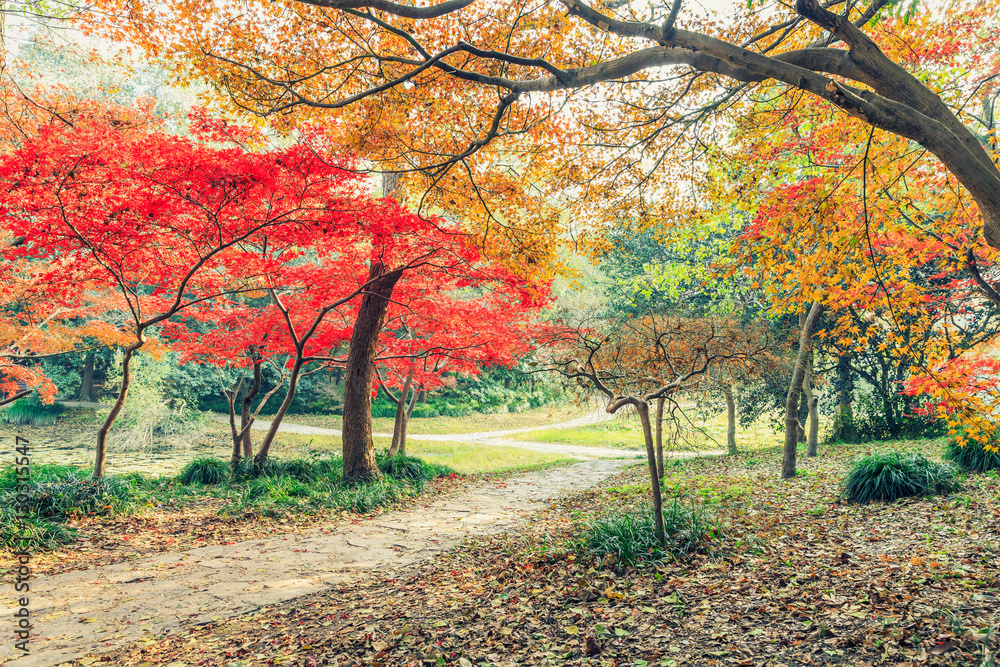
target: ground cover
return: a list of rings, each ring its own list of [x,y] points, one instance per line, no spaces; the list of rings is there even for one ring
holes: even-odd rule
[[[584,446],[643,450],[645,446],[641,427],[635,414],[626,414],[612,421],[572,428],[538,430],[509,436],[514,440],[570,444]],[[692,413],[691,417],[699,429],[694,429],[685,421],[684,437],[674,440],[669,438],[669,428],[665,430],[664,446],[671,451],[712,451],[726,448],[726,419],[724,414],[710,415],[701,420]],[[766,419],[758,419],[749,428],[737,428],[737,447],[742,451],[766,449],[778,445],[782,436],[771,427]]]
[[[557,423],[581,417],[591,413],[600,406],[592,402],[586,402],[581,404],[565,403],[516,412],[481,413],[475,412],[464,417],[440,416],[429,418],[412,417],[409,422],[407,433],[425,435],[472,433],[535,427],[546,424]],[[342,417],[337,415],[315,414],[290,414],[284,419],[289,423],[340,430]],[[388,418],[373,418],[373,432],[392,433],[395,418]],[[269,415],[261,415],[261,419],[269,419]]]
[[[55,424],[47,426],[14,426],[0,423],[0,465],[12,460],[14,436],[20,435],[29,439],[33,449],[35,462],[82,467],[92,466],[96,432],[101,422],[97,411],[84,408],[68,408]],[[134,451],[117,451],[113,437],[107,464],[109,472],[120,474],[135,471],[147,474],[173,476],[191,460],[204,456],[227,457],[232,445],[227,424],[205,419],[200,421],[183,442],[172,442]],[[441,441],[409,440],[407,450],[431,462],[448,465],[460,473],[507,472],[560,463],[567,458],[557,455],[520,449]],[[284,458],[304,458],[334,454],[341,450],[340,436],[279,433],[271,452]],[[376,448],[388,448],[391,442],[389,438],[375,437]],[[298,423],[297,417],[287,419],[290,424]],[[260,438],[261,432],[253,432],[254,438]]]
[[[637,465],[611,479],[600,488],[558,500],[517,533],[482,537],[413,568],[382,572],[328,592],[306,596],[221,623],[189,627],[180,635],[148,639],[125,651],[67,663],[75,666],[179,664],[204,666],[311,665],[664,665],[980,665],[996,652],[1000,602],[1000,481],[995,474],[968,475],[959,490],[946,495],[858,505],[841,500],[841,483],[851,462],[872,450],[893,447],[939,460],[944,444],[938,441],[823,447],[819,458],[803,460],[798,478],[778,480],[779,451],[772,449],[736,456],[672,461],[664,485],[668,500],[706,513],[721,530],[706,532],[688,556],[635,567],[591,550],[587,529],[611,511],[646,507],[645,468]]]

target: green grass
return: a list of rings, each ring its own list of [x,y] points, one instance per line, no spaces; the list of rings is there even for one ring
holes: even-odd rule
[[[582,405],[568,404],[542,407],[515,413],[506,412],[498,413],[473,413],[458,417],[441,415],[433,418],[412,419],[408,426],[408,433],[428,435],[441,434],[454,434],[504,430],[532,427],[548,423],[558,423],[581,417],[594,411],[598,406],[592,403]],[[342,425],[341,417],[336,415],[306,414],[304,415],[289,415],[284,418],[286,423],[333,429],[340,429]],[[394,417],[373,418],[373,431],[377,433],[391,433],[393,429]],[[260,419],[270,419],[263,415]]]
[[[76,539],[76,531],[63,525],[68,518],[83,515],[96,515],[111,516],[136,513],[148,502],[149,490],[137,475],[111,476],[94,481],[88,471],[68,466],[41,465],[32,467],[28,494],[32,512],[26,517],[15,517],[15,499],[18,495],[14,468],[0,469],[0,547],[12,550],[19,549],[36,550],[51,549]]]
[[[60,404],[44,405],[31,398],[22,398],[10,404],[5,411],[0,412],[0,419],[6,423],[13,425],[24,425],[47,426],[54,425],[65,410],[65,406]]]
[[[574,460],[563,455],[539,452],[514,447],[496,446],[455,442],[407,440],[407,452],[422,459],[426,462],[448,466],[461,474],[496,473],[539,468],[566,463]]]
[[[230,465],[223,461],[210,457],[198,457],[183,468],[178,478],[181,483],[187,485],[198,483],[210,485],[222,483],[230,477]]]
[[[652,564],[681,559],[706,550],[711,540],[722,533],[716,518],[705,509],[695,505],[684,506],[676,496],[672,502],[667,502],[663,510],[664,531],[667,538],[665,547],[659,544],[655,536],[654,509],[644,502],[636,507],[614,510],[588,522],[577,545],[577,551],[594,558],[602,565],[617,568],[645,563]]]
[[[866,503],[876,501],[890,501],[906,497],[914,497],[947,493],[960,489],[960,484],[956,477],[957,470],[952,464],[931,461],[918,452],[907,453],[895,451],[872,454],[856,461],[850,469],[843,483],[843,498],[852,503]]]
[[[156,502],[162,505],[185,505],[206,498],[222,499],[220,514],[278,516],[287,514],[328,515],[332,512],[370,512],[380,507],[391,506],[418,493],[429,480],[455,473],[451,467],[409,456],[387,457],[381,453],[375,456],[384,475],[381,479],[347,482],[342,479],[343,466],[340,457],[318,457],[294,459],[271,458],[263,466],[254,466],[252,460],[243,460],[232,475],[229,462],[209,457],[201,457],[191,462],[174,478],[153,478],[134,473],[107,476],[95,482],[89,471],[70,466],[44,465],[33,467],[28,494],[33,510],[23,521],[14,515],[17,480],[14,468],[0,469],[0,547],[8,549],[50,549],[76,539],[76,532],[64,525],[68,519],[80,516],[115,516],[137,514]]]
[[[548,429],[525,432],[510,436],[510,438],[522,441],[568,444],[590,447],[602,447],[619,449],[646,450],[640,425],[635,421],[615,421],[581,427],[561,429]]]
[[[951,461],[956,465],[964,470],[975,472],[985,472],[989,470],[1000,470],[1000,453],[985,450],[981,444],[972,442],[960,447],[954,440],[950,440],[946,446],[944,458]],[[992,438],[989,443],[995,448],[998,444],[997,438]]]
[[[569,444],[588,447],[599,447],[645,451],[645,445],[640,423],[635,415],[624,415],[614,420],[591,425],[572,428],[536,430],[512,435],[508,438],[523,441]],[[665,435],[664,446],[668,451],[712,451],[726,448],[726,418],[724,414],[719,414],[703,422],[696,420],[692,412],[692,418],[705,433],[688,431],[684,440],[673,444]],[[769,449],[780,445],[780,436],[766,425],[766,419],[760,419],[747,429],[737,428],[737,447],[742,452],[755,451]]]

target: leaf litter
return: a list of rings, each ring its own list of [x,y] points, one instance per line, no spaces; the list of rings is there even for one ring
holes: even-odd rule
[[[65,663],[69,665],[186,665],[204,667],[253,667],[266,665],[483,666],[536,665],[673,666],[892,665],[994,665],[1000,621],[1000,482],[994,476],[968,476],[963,491],[947,496],[859,506],[839,502],[839,483],[859,448],[839,445],[800,463],[800,477],[784,482],[777,479],[778,453],[687,460],[670,467],[664,485],[669,494],[716,511],[725,533],[705,543],[706,552],[684,560],[632,569],[574,548],[589,518],[644,501],[645,467],[628,468],[595,489],[555,501],[517,532],[478,537],[419,565],[373,573],[349,583],[217,623],[186,627],[179,635],[147,639],[128,649]],[[918,444],[929,452],[940,442]]]

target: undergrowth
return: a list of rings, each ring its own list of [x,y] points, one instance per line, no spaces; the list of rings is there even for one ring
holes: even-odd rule
[[[136,514],[154,505],[182,504],[206,497],[221,498],[224,502],[219,514],[245,517],[327,513],[339,511],[365,513],[394,504],[419,492],[430,479],[455,474],[448,466],[428,464],[415,457],[398,456],[390,458],[380,453],[376,458],[383,477],[353,482],[343,480],[343,464],[339,457],[316,459],[269,459],[262,465],[255,465],[252,459],[244,460],[233,470],[228,462],[209,457],[202,457],[191,462],[174,478],[152,478],[133,473],[92,480],[90,472],[70,466],[33,465],[27,494],[31,503],[31,513],[26,517],[16,517],[13,510],[18,492],[15,468],[0,469],[0,548],[8,550],[50,550],[77,538],[77,532],[64,524],[68,519],[84,516],[115,516]]]
[[[32,397],[16,400],[4,411],[0,412],[0,419],[8,424],[15,425],[51,426],[55,424],[61,414],[65,411],[65,407],[58,403],[49,405],[43,404]]]
[[[649,505],[644,503],[635,507],[619,509],[590,520],[576,546],[577,551],[594,558],[599,565],[615,568],[680,560],[693,554],[706,551],[711,540],[721,534],[721,528],[716,518],[704,508],[694,505],[686,506],[676,497],[670,502],[662,510],[666,545],[661,545],[655,537],[655,510]]]
[[[960,488],[956,469],[952,464],[934,462],[917,453],[903,453],[894,451],[873,454],[856,461],[844,481],[842,497],[850,503],[866,503],[876,501],[892,501],[900,498],[949,493]]]
[[[960,447],[954,440],[950,440],[946,447],[944,458],[951,461],[956,465],[964,470],[975,472],[985,472],[989,470],[1000,470],[1000,453],[984,449],[982,445],[972,442]],[[990,441],[991,445],[996,446],[1000,444],[995,436]]]

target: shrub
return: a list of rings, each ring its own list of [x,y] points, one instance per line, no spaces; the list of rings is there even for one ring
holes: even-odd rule
[[[34,464],[30,466],[30,480],[35,484],[51,481],[57,481],[71,475],[79,473],[80,469],[75,466],[54,464]],[[17,483],[16,467],[8,467],[0,470],[0,490],[11,489],[15,487]]]
[[[951,461],[956,465],[964,470],[976,472],[985,472],[989,470],[1000,470],[1000,453],[984,449],[982,444],[971,442],[961,447],[952,439],[947,444],[944,458]],[[998,446],[998,440],[995,435],[989,442],[994,447]]]
[[[940,464],[929,460],[919,453],[883,452],[864,457],[855,463],[844,482],[842,497],[851,503],[866,503],[878,500],[892,501],[901,498],[947,493],[958,489],[960,485],[956,478],[956,468],[948,463]]]
[[[412,493],[412,487],[391,478],[376,479],[350,486],[342,487],[334,497],[334,505],[340,509],[360,513],[368,512],[379,507],[389,505],[404,498]]]
[[[97,480],[92,479],[86,471],[77,471],[59,479],[47,482],[32,484],[32,494],[35,513],[39,518],[60,521],[77,514],[116,515],[129,513],[137,510],[142,496],[131,479],[114,476],[110,476]]]
[[[65,407],[60,404],[45,405],[33,397],[18,399],[9,405],[6,411],[2,413],[4,422],[13,425],[51,426],[57,422],[59,416],[65,411]]]
[[[231,471],[229,463],[212,457],[201,457],[192,461],[184,467],[178,476],[178,480],[183,484],[188,485],[197,483],[210,485],[224,482],[229,478]]]
[[[422,484],[432,478],[433,474],[425,463],[419,458],[398,454],[389,458],[385,453],[378,453],[376,459],[379,469],[384,474],[399,480],[413,483]]]
[[[642,563],[656,564],[665,561],[676,560],[704,550],[709,540],[721,532],[717,522],[704,509],[694,506],[684,507],[676,497],[672,504],[664,508],[663,513],[666,547],[661,546],[655,536],[654,512],[651,506],[643,504],[636,508],[615,511],[589,522],[578,545],[578,550],[600,559],[605,563],[617,567]]]
[[[431,418],[440,416],[439,411],[429,404],[419,404],[414,407],[410,417],[417,418]]]
[[[472,408],[466,405],[458,404],[447,401],[442,401],[432,405],[437,410],[441,416],[454,417],[465,417],[471,415],[473,411]]]
[[[395,417],[397,407],[393,403],[379,401],[381,402],[374,402],[371,409],[373,418],[391,418]],[[416,409],[415,407],[414,413],[416,413]]]
[[[168,399],[168,378],[176,369],[175,364],[169,357],[158,361],[144,355],[132,359],[131,366],[132,377],[126,401],[111,431],[110,446],[114,451],[142,451],[165,445],[184,446],[189,444],[193,436],[201,430],[206,420],[199,412],[185,408],[185,402]],[[116,394],[122,382],[122,350],[116,350],[113,362],[108,371],[106,386]]]
[[[836,418],[830,437],[830,441],[853,442],[868,442],[886,440],[897,438],[930,438],[942,435],[944,428],[942,422],[931,417],[916,414],[912,411],[916,405],[910,407],[906,416],[898,416],[890,424],[883,401],[872,394],[861,392],[853,407],[851,418],[842,417]],[[902,405],[896,405],[897,410],[902,413]],[[920,399],[912,399],[918,404]]]
[[[453,475],[457,475],[455,469],[445,464],[425,462],[425,464],[434,478],[447,477]]]
[[[12,511],[8,509],[0,509],[0,548],[12,551],[38,551],[58,548],[61,545],[76,541],[78,531],[56,523],[32,516],[22,520],[14,516]]]
[[[303,459],[275,459],[274,473],[300,481],[308,482],[313,481],[319,477],[321,473],[317,469],[317,462]]]

